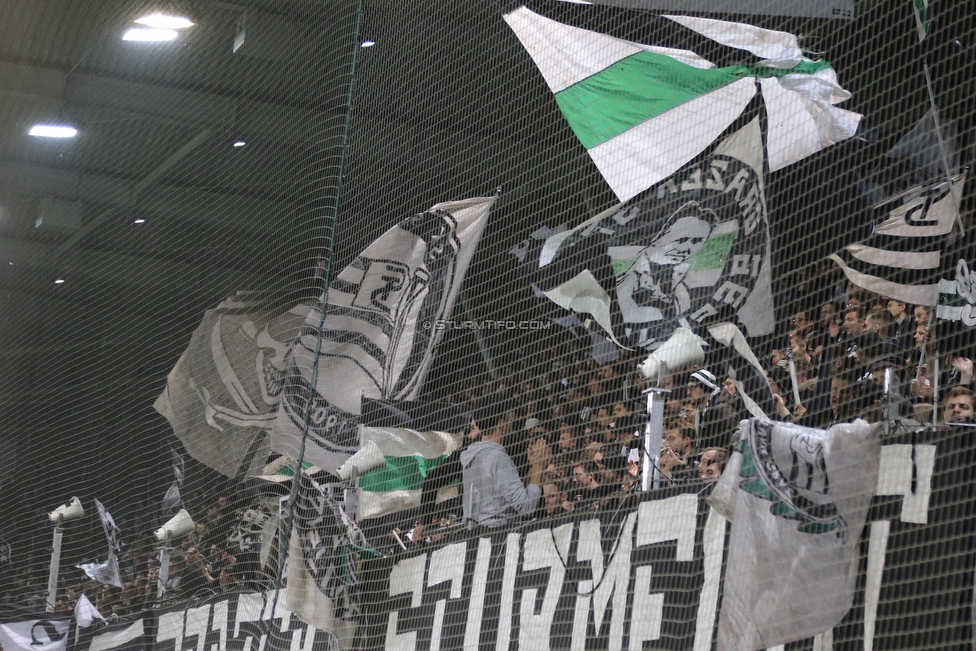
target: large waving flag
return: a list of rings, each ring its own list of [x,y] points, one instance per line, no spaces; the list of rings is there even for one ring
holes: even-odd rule
[[[548,237],[539,255],[536,285],[556,305],[586,317],[583,325],[601,329],[621,346],[653,347],[656,341],[670,336],[676,327],[724,318],[739,321],[749,337],[769,334],[773,328],[769,237],[764,185],[764,161],[758,97],[755,103],[735,126],[746,123],[722,139],[707,152],[648,191],[569,230]]]
[[[708,501],[731,523],[729,552],[716,648],[743,651],[768,648],[824,633],[840,623],[852,606],[857,574],[858,541],[877,487],[880,454],[880,425],[871,426],[863,421],[835,426],[826,431],[755,419],[741,422],[735,451]]]
[[[708,147],[736,120],[756,93],[755,78],[759,79],[769,118],[767,147],[770,171],[778,170],[855,134],[861,115],[834,106],[851,96],[837,82],[836,73],[826,61],[805,58],[794,35],[744,24],[684,16],[666,16],[679,31],[678,23],[699,38],[702,52],[721,44],[742,53],[737,61],[720,67],[692,50],[631,42],[560,23],[522,7],[504,16],[539,68],[567,121],[618,198],[623,202],[672,174]]]
[[[291,353],[281,408],[272,430],[273,450],[299,459],[304,433],[308,432],[304,459],[333,472],[359,448],[358,425],[362,398],[415,399],[428,372],[439,337],[438,321],[448,319],[465,273],[497,196],[440,203],[395,225],[365,250],[333,280],[320,305],[312,310]]]
[[[930,110],[886,155],[881,164],[867,175],[861,186],[868,209],[868,219],[864,220],[862,233],[853,235],[857,241],[831,257],[856,286],[913,305],[935,306],[939,301],[939,276],[944,275],[943,252],[958,220],[966,174],[959,166],[953,130],[941,128],[934,114]]]
[[[191,338],[187,348],[167,377],[167,385],[153,407],[168,420],[189,454],[202,463],[229,477],[258,474],[265,464],[268,454],[268,434],[276,415],[286,368],[287,354],[310,308],[306,306],[296,306],[286,311],[275,307],[267,297],[255,292],[241,291],[221,302],[216,308],[207,311]],[[178,503],[181,478],[177,479],[167,492],[169,506]]]

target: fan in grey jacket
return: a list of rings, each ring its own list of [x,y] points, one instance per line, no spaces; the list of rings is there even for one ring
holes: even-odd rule
[[[510,430],[510,424],[506,415],[502,415],[490,432],[482,434],[482,439],[468,447],[460,456],[464,489],[464,517],[487,527],[502,527],[516,516],[531,514],[537,507],[542,493],[541,482],[543,472],[551,457],[551,451],[545,440],[540,438],[528,447],[528,460],[531,465],[528,475],[527,486],[523,484],[515,465],[501,443]]]

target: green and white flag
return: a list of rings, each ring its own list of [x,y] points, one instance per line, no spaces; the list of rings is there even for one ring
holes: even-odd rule
[[[778,170],[854,135],[861,115],[834,106],[851,97],[840,85],[828,61],[805,58],[794,35],[742,24],[685,16],[664,16],[700,39],[702,49],[720,44],[741,53],[741,60],[721,67],[691,50],[632,42],[554,21],[522,6],[504,17],[539,68],[565,118],[621,202],[668,177],[708,147],[733,123],[756,93],[755,78],[759,78],[768,116],[767,152],[771,171]]]
[[[852,607],[857,577],[859,539],[878,484],[881,427],[859,420],[820,430],[756,419],[741,422],[734,452],[707,502],[732,523],[716,648],[738,651],[765,649],[824,633],[840,623]]]
[[[374,442],[382,453],[384,465],[365,472],[359,478],[359,519],[372,518],[409,508],[420,506],[423,482],[429,472],[447,459],[450,454],[459,447],[462,435],[436,431],[420,432],[411,429],[368,427],[363,426],[362,431],[363,443]]]
[[[405,401],[391,401],[364,399],[362,404],[361,451],[370,451],[365,457],[370,460],[364,465],[358,465],[359,519],[376,517],[408,508],[420,506],[423,483],[429,472],[446,460],[461,444],[462,436],[460,432],[470,421],[470,416],[454,405]]]
[[[916,21],[916,25],[920,43],[928,34],[930,30],[930,25],[928,13],[928,0],[912,0],[913,11]]]
[[[967,329],[976,327],[976,274],[971,271],[965,258],[960,258],[957,263],[954,278],[950,279],[943,278],[938,281],[939,301],[936,312],[937,318],[943,321],[957,322]]]

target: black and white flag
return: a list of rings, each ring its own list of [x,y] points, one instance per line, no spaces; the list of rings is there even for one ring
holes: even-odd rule
[[[356,640],[360,622],[360,600],[357,577],[357,553],[379,554],[362,546],[364,538],[356,525],[348,519],[341,507],[320,485],[301,470],[298,473],[299,487],[296,498],[289,547],[288,578],[286,592],[286,608],[307,624],[334,635],[342,649],[356,648]]]
[[[309,313],[300,337],[291,351],[281,407],[273,427],[271,445],[274,450],[298,459],[303,437],[308,432],[304,459],[333,472],[359,448],[358,426],[362,398],[416,399],[431,364],[440,333],[439,322],[449,318],[463,278],[497,197],[484,197],[437,204],[425,212],[408,217],[379,237],[333,280],[319,305]]]
[[[268,297],[258,292],[241,291],[221,302],[216,308],[207,311],[191,338],[187,348],[167,377],[167,386],[154,404],[154,408],[167,419],[188,453],[202,463],[230,478],[259,474],[268,456],[268,432],[275,420],[285,374],[287,354],[309,310],[308,306],[298,305],[286,311],[277,307]],[[172,508],[179,503],[180,469],[174,468],[178,476],[167,492],[166,503]]]
[[[844,272],[850,281],[863,289],[913,305],[935,306],[939,298],[939,277],[944,275],[942,255],[956,223],[967,171],[960,169],[951,130],[941,128],[931,111],[885,155],[883,163],[866,177],[861,185],[869,216],[860,232],[854,232],[855,242],[830,257]]]
[[[65,651],[67,647],[72,613],[45,613],[3,604],[0,608],[0,648],[4,651]]]
[[[773,326],[769,235],[764,186],[764,151],[760,119],[743,117],[737,130],[732,130],[707,153],[634,199],[603,212],[571,230],[550,236],[540,252],[538,285],[551,301],[572,312],[589,315],[583,324],[600,326],[618,345],[652,347],[680,326],[688,327],[721,314],[735,318],[750,337],[771,333]]]
[[[89,647],[89,651],[150,651],[153,647],[151,636],[147,632],[148,628],[147,623],[143,618],[139,618],[134,621],[125,621],[100,628],[93,634]]]
[[[122,588],[123,584],[118,563],[118,555],[120,551],[121,543],[119,536],[120,531],[111,515],[100,501],[94,500],[108,544],[108,551],[107,560],[101,564],[97,562],[80,564],[76,566],[82,570],[91,578],[102,584]]]

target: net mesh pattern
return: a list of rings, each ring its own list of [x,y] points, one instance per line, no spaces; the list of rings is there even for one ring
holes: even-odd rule
[[[1,1],[0,10],[0,191],[0,647],[23,622],[48,621],[52,643],[108,649],[714,649],[854,649],[963,649],[973,642],[973,329],[976,324],[972,191],[974,30],[970,4],[919,0],[783,2],[748,14],[738,2],[483,3],[261,0],[176,2],[164,10],[192,18],[165,42],[122,38],[160,7],[144,0],[121,3]],[[705,350],[654,375],[639,370],[680,327]],[[27,135],[35,124],[71,124],[78,135],[60,140]],[[80,627],[83,594],[107,621]],[[846,558],[831,565],[796,541],[811,541]],[[805,139],[807,149],[780,166],[772,155]],[[745,493],[762,502],[755,522],[744,524]],[[493,445],[496,466],[479,466],[472,452]],[[340,476],[339,466],[357,450],[365,460]],[[764,556],[742,561],[747,537]]]

